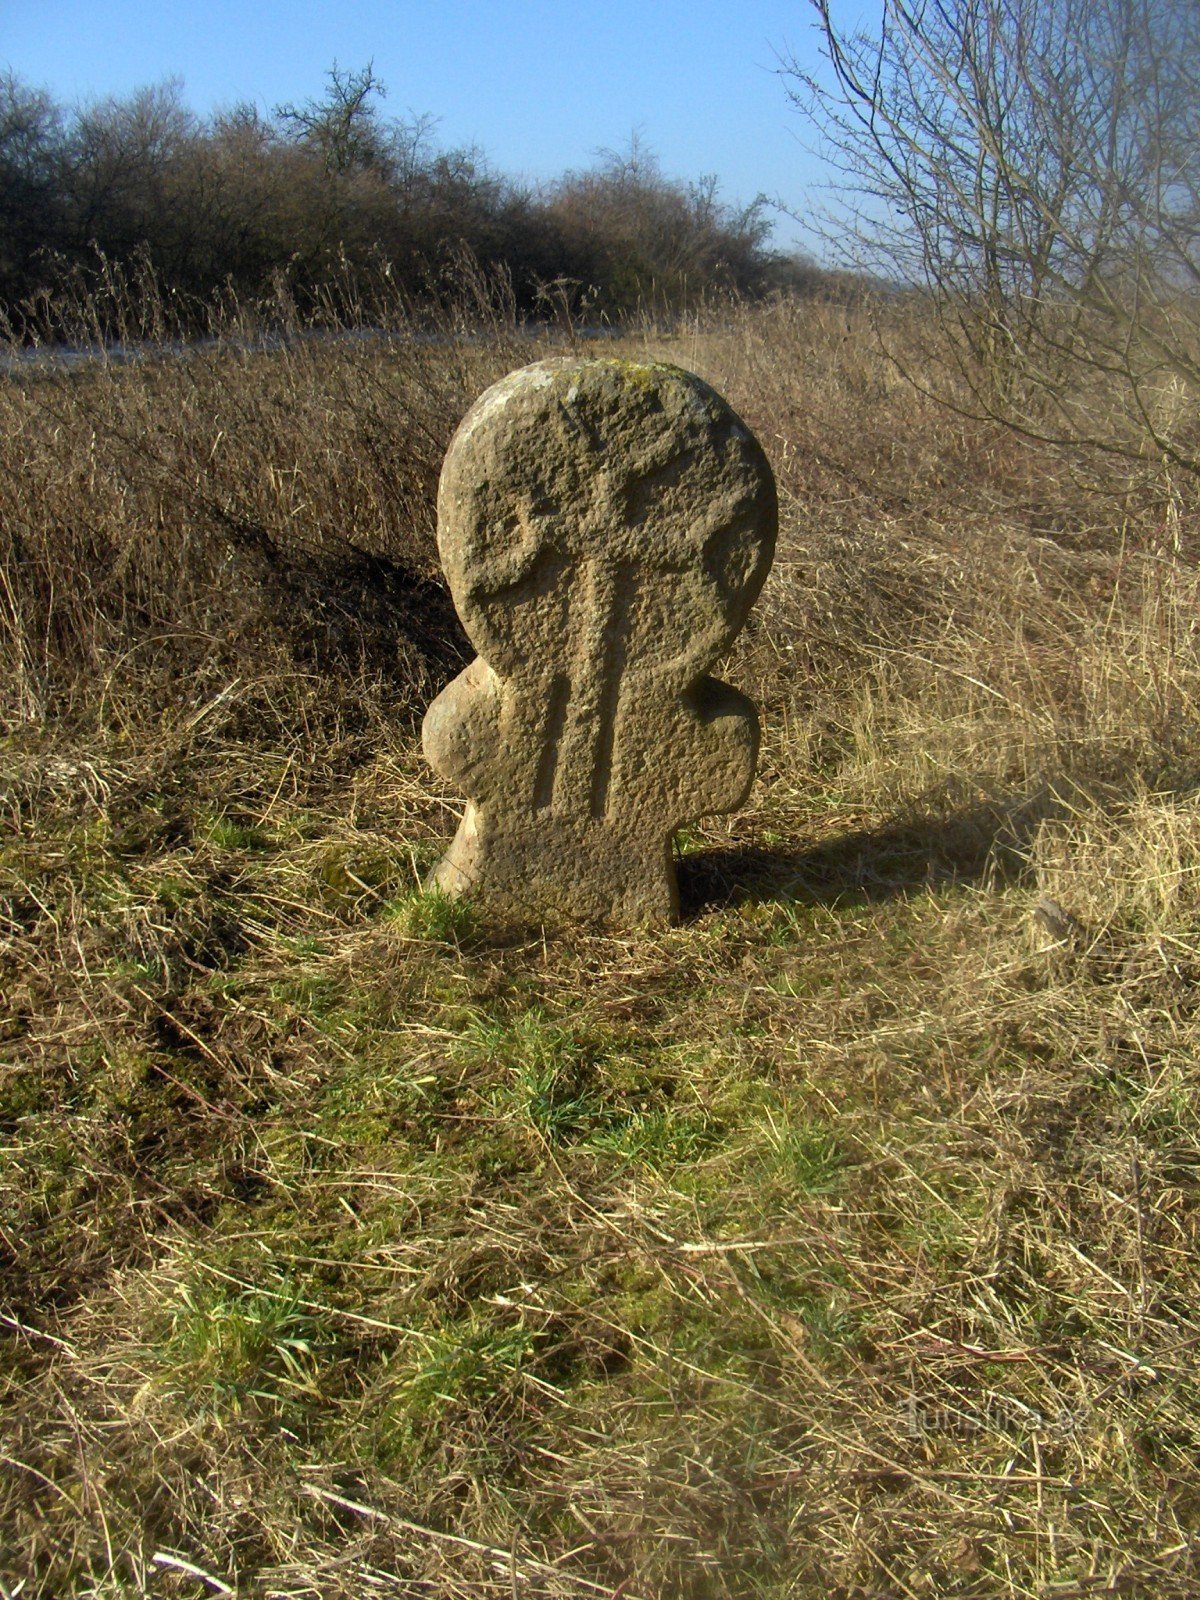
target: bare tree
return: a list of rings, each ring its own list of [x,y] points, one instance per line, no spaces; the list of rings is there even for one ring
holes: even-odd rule
[[[295,141],[319,153],[329,173],[344,173],[385,166],[387,137],[379,122],[376,101],[386,97],[387,90],[375,74],[372,62],[355,73],[341,70],[335,61],[327,74],[328,88],[323,100],[310,100],[302,105],[284,104],[275,109],[275,117]]]
[[[782,64],[790,98],[816,128],[839,177],[839,203],[827,216],[826,236],[841,261],[895,285],[923,287],[938,320],[942,353],[952,366],[938,392],[1044,437],[1136,454],[1153,450],[1200,473],[1200,441],[1192,421],[1200,381],[1200,7],[1192,0],[885,0],[878,33],[843,31],[828,0],[811,0],[822,40],[825,70],[808,73],[790,56]]]
[[[635,132],[626,151],[602,150],[597,167],[564,175],[549,191],[549,212],[583,268],[581,276],[603,286],[602,303],[605,310],[678,306],[715,289],[752,293],[762,285],[767,259],[764,248],[772,227],[762,195],[744,207],[727,206],[718,199],[718,179],[710,176],[687,185],[665,176],[656,157]]]
[[[63,227],[61,189],[65,158],[65,135],[60,112],[46,93],[26,87],[10,72],[0,74],[0,302],[16,298],[25,288],[40,254],[61,247]]]
[[[81,247],[95,243],[114,256],[131,252],[147,240],[171,233],[175,224],[174,168],[198,132],[197,121],[183,103],[181,81],[172,79],[121,98],[113,97],[85,106],[76,116],[70,138],[69,167],[66,182],[72,224]]]

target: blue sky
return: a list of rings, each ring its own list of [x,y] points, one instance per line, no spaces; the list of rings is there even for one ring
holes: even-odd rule
[[[389,92],[385,114],[428,114],[437,119],[435,137],[441,145],[477,144],[499,171],[536,179],[592,164],[600,149],[626,149],[634,129],[672,177],[719,175],[723,199],[749,201],[759,190],[801,212],[820,171],[803,147],[805,133],[776,72],[780,51],[816,59],[812,12],[803,0],[491,0],[41,0],[0,0],[0,64],[67,103],[119,93],[173,76],[182,78],[185,101],[198,112],[251,100],[263,109],[320,95],[331,62],[352,70],[371,62]],[[781,246],[805,236],[784,218],[774,236]],[[852,20],[862,8],[849,3],[843,9]]]

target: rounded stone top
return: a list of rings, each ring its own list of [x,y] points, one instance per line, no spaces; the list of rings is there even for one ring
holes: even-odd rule
[[[487,390],[470,409],[449,446],[438,492],[438,550],[466,630],[489,665],[506,676],[533,655],[551,667],[570,643],[566,593],[636,592],[649,598],[636,603],[626,645],[628,663],[693,674],[704,671],[733,640],[764,581],[773,553],[778,518],[774,479],[761,447],[727,403],[699,377],[667,363],[564,357],[535,363],[512,373]]]

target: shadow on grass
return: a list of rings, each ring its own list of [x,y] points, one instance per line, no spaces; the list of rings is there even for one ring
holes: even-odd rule
[[[810,846],[752,846],[698,850],[676,860],[682,917],[689,921],[711,908],[739,903],[864,904],[984,879],[1011,883],[1025,870],[1029,845],[1040,822],[1061,812],[1061,805],[1048,794],[970,808],[956,813],[907,818],[872,829],[855,830]]]

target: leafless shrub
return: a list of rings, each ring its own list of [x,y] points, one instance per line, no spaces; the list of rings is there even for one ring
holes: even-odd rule
[[[951,403],[1007,422],[1036,437],[1137,459],[1147,454],[1192,472],[1200,469],[1194,414],[1200,367],[1197,226],[1200,215],[1200,21],[1194,5],[1166,0],[938,0],[886,4],[878,35],[843,30],[825,0],[814,0],[828,70],[809,74],[792,58],[782,68],[793,101],[809,120],[839,173],[839,205],[829,219],[831,248],[895,289],[922,289],[935,333],[910,373]]]

